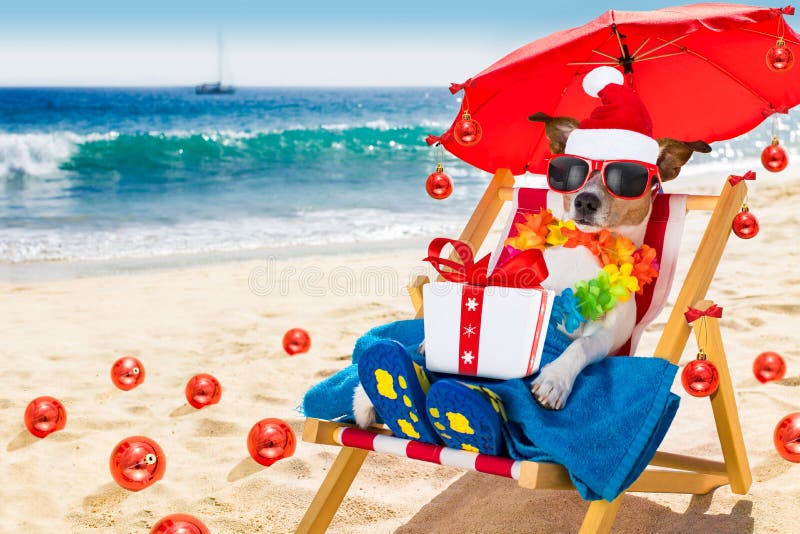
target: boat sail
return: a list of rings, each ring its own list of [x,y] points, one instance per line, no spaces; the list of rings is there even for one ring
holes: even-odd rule
[[[223,63],[222,40],[221,32],[218,32],[217,39],[217,55],[218,77],[216,82],[212,82],[204,83],[195,87],[195,94],[202,95],[233,94],[235,90],[233,86],[229,85],[224,85],[223,80]]]

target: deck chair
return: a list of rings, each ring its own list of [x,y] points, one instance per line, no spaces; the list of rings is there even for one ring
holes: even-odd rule
[[[574,486],[565,468],[557,464],[519,461],[395,438],[386,427],[375,427],[367,431],[342,423],[307,418],[303,435],[305,442],[342,446],[340,452],[297,528],[298,533],[318,533],[326,530],[370,450],[516,479],[522,488],[569,490]],[[728,483],[733,493],[743,495],[747,493],[752,480],[718,321],[708,317],[702,335],[695,329],[697,346],[718,369],[720,377],[718,390],[709,396],[723,455],[723,462],[658,451],[646,469],[625,492],[705,494]],[[684,195],[680,204],[687,211],[712,211],[711,217],[653,355],[677,364],[692,331],[683,313],[690,307],[705,310],[714,304],[705,298],[731,230],[732,219],[739,210],[746,195],[746,184],[741,181],[734,185],[728,180],[719,196]],[[501,169],[496,172],[459,239],[471,244],[474,250],[480,248],[506,201],[514,201],[510,224],[521,204],[520,197],[534,198],[533,202],[545,202],[546,191],[514,189],[514,177],[508,169]],[[580,533],[609,532],[625,493],[610,502],[605,500],[591,501],[580,529]],[[642,297],[655,303],[636,307],[640,322],[627,347],[634,348],[643,328],[663,306],[663,299],[652,299],[652,295]],[[422,286],[430,280],[420,275],[408,289],[418,318],[423,315]],[[649,292],[665,291],[656,284]]]

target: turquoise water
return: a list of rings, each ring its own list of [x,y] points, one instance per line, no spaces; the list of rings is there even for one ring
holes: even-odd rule
[[[0,262],[109,259],[254,250],[264,247],[292,247],[386,241],[454,231],[474,203],[488,175],[450,160],[447,170],[458,182],[453,197],[440,203],[429,198],[424,191],[425,178],[435,167],[434,151],[423,142],[426,135],[446,129],[459,104],[446,89],[241,89],[233,96],[196,96],[192,89],[0,89],[0,227]]]
[[[254,252],[267,248],[297,252],[319,246],[335,249],[344,245],[366,248],[398,240],[455,234],[476,202],[490,176],[448,157],[444,166],[455,182],[455,193],[443,202],[430,199],[424,191],[425,178],[435,167],[435,152],[423,142],[426,134],[444,132],[458,111],[459,101],[444,88],[384,89],[243,89],[230,96],[196,96],[191,88],[161,89],[0,89],[0,263],[157,258],[178,255],[190,258]],[[713,145],[716,153],[697,162],[687,173],[726,167],[730,161],[752,160],[769,139],[769,123],[742,139]],[[798,115],[784,118],[779,132],[792,151],[797,145]]]

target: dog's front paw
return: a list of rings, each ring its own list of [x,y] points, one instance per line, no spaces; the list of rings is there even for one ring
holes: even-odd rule
[[[364,390],[363,386],[359,383],[354,390],[353,401],[353,409],[356,422],[360,428],[365,429],[376,423],[377,417],[374,406]]]
[[[546,409],[559,410],[564,407],[573,387],[575,377],[566,370],[553,364],[544,367],[537,378],[532,381],[530,389],[537,402]]]

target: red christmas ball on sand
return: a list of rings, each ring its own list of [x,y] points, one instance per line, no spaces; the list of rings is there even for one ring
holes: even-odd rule
[[[249,454],[258,463],[265,466],[269,466],[279,460],[293,455],[296,447],[296,438],[293,429],[285,422],[276,418],[268,418],[260,421],[251,428],[247,440]]]
[[[143,436],[131,436],[120,441],[114,448],[111,454],[109,464],[112,476],[117,483],[124,488],[133,491],[139,491],[153,484],[162,478],[166,468],[166,459],[163,451],[157,443],[151,439]]]
[[[458,144],[468,147],[476,144],[482,139],[482,128],[478,122],[471,118],[470,113],[464,113],[454,126],[453,133],[454,138]]]
[[[205,406],[218,403],[221,397],[222,389],[218,380],[212,375],[203,373],[193,376],[188,382],[185,389],[186,398],[190,405],[195,408],[199,409]]]
[[[732,221],[732,230],[737,237],[744,239],[750,239],[754,237],[758,234],[760,228],[756,215],[746,210],[738,212]]]
[[[784,359],[778,354],[774,352],[768,351],[758,355],[754,361],[753,366],[753,372],[758,381],[764,383],[782,379],[786,371],[786,367]]]
[[[145,378],[145,368],[137,358],[127,356],[119,359],[112,365],[111,372],[111,379],[115,386],[123,390],[130,390],[141,384]]]
[[[287,354],[292,355],[307,352],[310,348],[311,341],[308,332],[300,328],[293,328],[286,332],[283,338],[283,347]]]
[[[450,196],[453,190],[453,182],[450,176],[445,173],[441,164],[438,164],[435,172],[429,175],[426,181],[426,191],[431,197],[437,200],[441,200]]]
[[[788,156],[784,148],[779,143],[778,138],[773,138],[772,143],[762,151],[761,162],[765,169],[771,172],[779,172],[785,169],[788,164]]]
[[[28,404],[24,416],[24,421],[27,428],[33,435],[39,438],[43,438],[53,432],[59,431],[65,427],[67,418],[65,409],[61,402],[54,398],[49,396],[42,396],[36,398]]]
[[[151,529],[150,534],[210,534],[209,529],[198,519],[191,515],[178,513],[166,516],[160,519]]]
[[[773,436],[774,444],[777,451],[783,458],[791,462],[800,463],[800,412],[795,412],[784,417],[778,424],[775,429]]]
[[[719,375],[715,366],[709,361],[702,359],[697,359],[687,364],[682,373],[681,378],[683,386],[690,395],[697,397],[703,397],[711,395],[717,390],[719,383]]]

